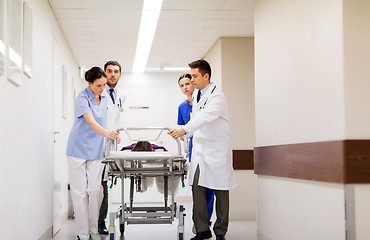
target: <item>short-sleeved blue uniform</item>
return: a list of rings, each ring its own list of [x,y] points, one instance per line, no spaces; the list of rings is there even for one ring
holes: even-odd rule
[[[78,95],[75,102],[75,120],[69,136],[66,154],[73,157],[89,160],[103,160],[102,149],[104,137],[91,128],[83,116],[83,114],[91,112],[94,117],[96,122],[104,128],[106,127],[108,110],[107,101],[106,97],[104,93],[101,96],[101,100],[99,105],[96,101],[95,97],[89,86],[82,91]]]
[[[192,106],[189,104],[188,100],[186,100],[180,104],[178,110],[178,119],[177,124],[180,125],[185,125],[190,119],[192,110]],[[189,143],[189,162],[191,161],[191,157],[193,144],[193,137],[191,137]]]
[[[178,120],[177,124],[180,125],[184,125],[189,121],[191,117],[192,107],[189,103],[188,100],[186,100],[180,104],[178,110]],[[206,195],[208,210],[209,224],[210,226],[212,222],[210,220],[213,212],[214,200],[214,191],[215,190],[206,188]],[[189,163],[191,160],[191,156],[193,144],[193,137],[191,137],[189,143]]]

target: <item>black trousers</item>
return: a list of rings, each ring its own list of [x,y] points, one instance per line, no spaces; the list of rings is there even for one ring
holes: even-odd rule
[[[205,187],[200,186],[198,185],[199,177],[199,164],[195,173],[192,189],[193,199],[193,215],[195,227],[198,232],[209,231],[208,220],[208,212]],[[217,218],[215,224],[214,222],[213,230],[216,235],[225,235],[228,229],[229,217],[229,190],[215,190],[216,204],[216,214]]]
[[[107,216],[108,208],[108,181],[103,181],[104,179],[104,175],[106,170],[106,166],[105,165],[103,171],[102,175],[102,179],[101,184],[103,187],[103,198],[102,203],[100,209],[98,224],[99,228],[102,225],[106,226],[105,225],[105,220]]]

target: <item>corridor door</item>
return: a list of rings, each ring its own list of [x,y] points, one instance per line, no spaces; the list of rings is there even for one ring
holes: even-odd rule
[[[62,225],[63,208],[63,195],[62,191],[67,191],[67,189],[64,189],[63,182],[63,171],[66,171],[64,166],[66,160],[62,134],[65,134],[62,128],[62,123],[63,119],[62,112],[62,97],[62,56],[61,47],[58,42],[54,36],[53,41],[53,132],[54,136],[53,143],[53,236],[60,230]]]

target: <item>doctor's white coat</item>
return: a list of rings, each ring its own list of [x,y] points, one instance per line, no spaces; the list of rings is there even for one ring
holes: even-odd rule
[[[116,88],[116,99],[114,104],[107,90],[109,87],[104,90],[108,100],[108,115],[106,128],[108,128],[115,131],[119,128],[122,128],[122,121],[121,116],[123,112],[123,108],[122,104],[125,102],[126,98],[126,94],[122,92],[121,92]]]
[[[110,96],[107,90],[110,87],[107,87],[104,91],[105,94],[108,101],[108,110],[107,123],[106,128],[116,131],[119,128],[123,128],[121,116],[123,111],[123,107],[122,105],[126,99],[126,95],[122,92],[120,92],[116,87],[116,99],[114,104],[113,101]],[[107,181],[108,179],[108,172],[107,169],[104,173],[104,179],[102,180]],[[103,155],[105,151],[106,142],[103,143]],[[106,138],[104,138],[105,140],[106,141]]]
[[[221,190],[229,190],[237,186],[234,171],[232,165],[233,161],[232,158],[231,135],[229,118],[226,98],[221,90],[212,83],[200,100],[197,104],[196,97],[199,90],[193,92],[193,106],[191,120],[184,126],[184,130],[190,135],[193,135],[193,143],[192,156],[189,174],[189,184],[192,185],[196,169],[199,164],[200,172],[198,185],[212,189]]]

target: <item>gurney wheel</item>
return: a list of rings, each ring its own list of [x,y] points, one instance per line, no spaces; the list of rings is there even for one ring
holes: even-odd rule
[[[122,223],[120,225],[120,233],[123,234],[125,230],[125,225],[126,224]]]

